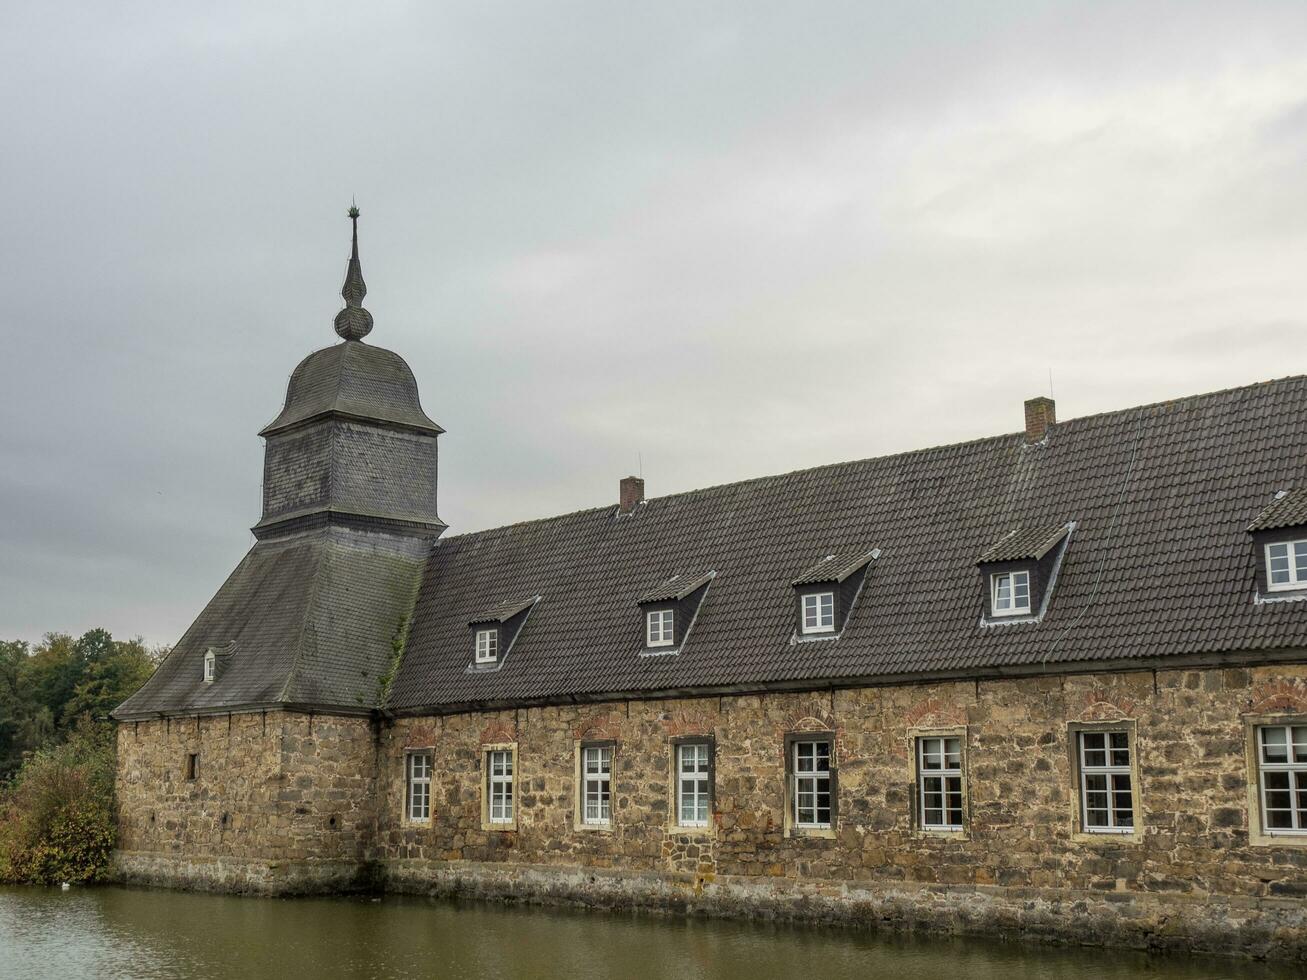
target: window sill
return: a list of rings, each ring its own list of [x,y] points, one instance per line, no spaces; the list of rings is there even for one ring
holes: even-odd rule
[[[574,830],[585,833],[606,834],[614,834],[615,828],[611,822],[606,824],[590,824],[582,822],[576,822],[574,825]]]
[[[516,832],[518,828],[516,820],[508,822],[497,822],[483,821],[481,829],[485,832],[496,833],[505,833]]]
[[[1251,830],[1249,834],[1249,845],[1260,847],[1281,847],[1298,848],[1307,847],[1307,831],[1275,831]]]

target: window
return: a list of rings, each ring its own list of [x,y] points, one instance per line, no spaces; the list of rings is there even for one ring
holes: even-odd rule
[[[651,611],[647,613],[646,622],[647,633],[646,637],[647,647],[661,647],[672,646],[674,639],[673,629],[674,619],[674,611],[669,609]]]
[[[513,820],[514,794],[513,789],[514,767],[513,753],[511,749],[489,751],[486,756],[487,766],[489,823],[494,824],[511,824]]]
[[[1258,769],[1261,799],[1263,831],[1270,835],[1307,834],[1307,725],[1278,725],[1258,727]]]
[[[407,797],[406,816],[409,821],[425,821],[430,819],[430,791],[432,764],[431,754],[427,752],[412,752],[407,754]]]
[[[190,753],[187,755],[186,768],[186,779],[192,781],[198,779],[199,758],[198,753]]]
[[[1133,833],[1135,829],[1130,739],[1128,731],[1078,731],[1082,831],[1090,833]]]
[[[817,740],[797,740],[792,743],[792,777],[793,783],[792,816],[795,828],[803,829],[826,829],[832,827],[832,793],[831,742],[825,739]]]
[[[963,828],[962,736],[932,736],[917,738],[918,764],[918,800],[921,829],[960,832]]]
[[[203,680],[207,683],[212,683],[216,677],[216,655],[210,649],[205,656],[203,666]]]
[[[802,632],[806,634],[811,633],[833,632],[835,627],[834,604],[834,592],[822,592],[805,594],[802,598]]]
[[[475,663],[493,663],[497,660],[498,648],[498,628],[493,628],[477,630],[475,645]]]
[[[1307,588],[1307,541],[1295,541],[1267,544],[1266,549],[1267,573],[1268,589],[1272,591],[1301,588]]]
[[[676,746],[677,796],[677,824],[682,827],[709,827],[711,801],[711,745],[706,742],[680,744]]]
[[[583,824],[590,826],[608,826],[611,822],[611,789],[612,745],[598,746],[583,746],[582,751],[582,790]]]
[[[1029,571],[1015,571],[1008,573],[996,574],[992,576],[992,599],[991,606],[992,614],[998,616],[1027,614],[1031,611]]]

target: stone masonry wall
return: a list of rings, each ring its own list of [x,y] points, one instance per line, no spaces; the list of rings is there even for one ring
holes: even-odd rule
[[[118,773],[119,849],[116,868],[121,879],[143,883],[275,892],[309,891],[348,886],[366,861],[375,826],[376,739],[367,719],[272,712],[122,723],[118,727]],[[188,755],[197,755],[196,778],[188,779]]]
[[[849,918],[866,923],[1142,946],[1190,948],[1307,959],[1307,839],[1260,840],[1257,801],[1249,795],[1248,725],[1255,719],[1307,718],[1307,666],[1082,675],[860,689],[834,692],[614,703],[399,720],[382,733],[376,853],[396,889],[610,905],[638,904],[725,913]],[[1080,834],[1071,726],[1119,722],[1135,733],[1137,833],[1126,837]],[[943,730],[964,733],[967,821],[961,835],[918,831],[912,817],[914,733]],[[832,832],[796,837],[785,825],[784,738],[801,731],[835,732],[839,811]],[[715,801],[711,828],[690,833],[672,828],[672,739],[707,734],[715,740]],[[611,830],[576,828],[576,745],[589,739],[615,741]],[[514,830],[487,830],[482,815],[483,746],[516,746],[518,808]],[[432,819],[419,825],[404,819],[404,752],[433,749]]]

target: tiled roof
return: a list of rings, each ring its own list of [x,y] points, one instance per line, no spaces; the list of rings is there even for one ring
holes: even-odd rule
[[[1279,529],[1307,525],[1307,490],[1278,491],[1269,504],[1246,530],[1250,532]]]
[[[395,657],[395,644],[411,614],[429,542],[330,528],[255,545],[145,685],[114,712],[117,717],[139,717],[161,712],[211,711],[256,705],[301,704],[365,711],[375,708]],[[210,647],[227,653],[218,679],[210,684],[203,681],[202,660]]]
[[[749,689],[775,684],[796,686],[991,670],[1307,647],[1307,603],[1254,604],[1254,555],[1245,529],[1278,489],[1307,483],[1307,379],[1299,377],[1059,423],[1037,446],[1017,434],[813,469],[649,500],[632,514],[617,520],[612,506],[444,539],[431,554],[390,706],[399,712],[668,691]],[[1077,530],[1062,560],[1056,593],[1042,619],[1002,630],[982,627],[982,583],[974,561],[1015,528],[1047,529],[1074,522]],[[840,639],[792,648],[794,573],[824,554],[856,554],[872,542],[881,551]],[[634,604],[662,568],[714,568],[718,573],[688,641],[677,657],[641,657],[642,634]],[[466,674],[466,624],[486,596],[544,594],[517,640],[512,661],[494,674]]]
[[[829,582],[842,582],[877,556],[878,552],[864,549],[860,549],[841,555],[830,554],[810,566],[790,583],[795,586],[799,586]]]
[[[502,601],[475,614],[468,621],[468,626],[482,623],[497,622],[502,623],[532,605],[541,598],[538,594],[530,596]]]
[[[1069,524],[1062,523],[1057,525],[1013,530],[997,541],[976,560],[977,564],[1042,558],[1067,535],[1070,529]]]
[[[715,571],[711,571],[695,574],[681,574],[675,575],[639,596],[636,601],[640,604],[678,600],[682,599],[715,577]]]

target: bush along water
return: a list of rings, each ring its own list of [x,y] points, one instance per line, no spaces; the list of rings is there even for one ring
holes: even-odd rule
[[[75,728],[66,742],[39,750],[29,757],[8,786],[0,790],[0,881],[51,884],[63,882],[80,883],[99,881],[107,874],[115,837],[113,810],[114,753],[111,727],[86,723]]]

